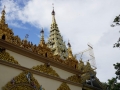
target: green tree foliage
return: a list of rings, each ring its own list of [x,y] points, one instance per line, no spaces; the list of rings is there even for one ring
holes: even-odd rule
[[[115,25],[120,25],[120,14],[118,17],[117,15],[113,22],[117,24]]]
[[[116,16],[116,17],[113,22],[113,23],[115,23],[110,26],[112,27],[120,25],[120,15]],[[120,49],[120,37],[117,42],[118,43],[115,43],[113,47],[119,47]]]
[[[116,78],[120,80],[120,63],[115,63],[117,64],[113,64],[115,69],[116,69],[115,75],[116,73]]]
[[[113,65],[116,70],[115,75],[116,73],[116,78],[108,79],[108,83],[106,84],[105,82],[106,88],[106,90],[120,90],[120,83],[117,82],[117,80],[120,80],[120,63],[115,63],[117,64],[113,64]]]
[[[105,89],[110,90],[120,90],[120,83],[117,83],[117,79],[115,78],[110,79],[108,81],[107,88]]]

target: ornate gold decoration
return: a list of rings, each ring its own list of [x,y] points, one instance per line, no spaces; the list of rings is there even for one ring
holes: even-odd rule
[[[74,56],[73,56],[71,48],[71,45],[68,41],[68,51],[67,49],[68,53],[68,56],[66,60],[65,59],[65,64],[70,66],[76,69],[78,68],[78,62]]]
[[[71,46],[70,42],[68,40],[68,58],[73,59],[74,58],[72,53]]]
[[[2,90],[40,90],[40,88],[42,88],[39,84],[37,80],[33,77],[32,73],[29,72],[29,71],[25,71],[19,74],[19,75],[14,78],[4,86]],[[44,87],[43,90],[45,90]]]
[[[65,64],[76,69],[78,68],[78,61],[74,58],[70,59],[72,58],[68,58],[65,60]]]
[[[66,83],[62,83],[58,89],[56,90],[71,90],[67,84]]]
[[[86,73],[82,75],[81,76],[81,83],[87,82],[85,81],[89,79],[90,79],[90,73]]]
[[[89,62],[87,62],[87,65],[83,65],[85,64],[81,61],[80,62],[78,65],[78,70],[80,70],[83,74],[81,76],[77,75],[74,75],[67,78],[67,80],[68,80],[78,83],[83,83],[87,80],[90,79],[90,74],[96,75],[96,71],[95,73],[91,67]]]
[[[43,64],[45,65],[41,65],[33,66],[32,69],[45,73],[56,77],[60,77],[59,76],[56,72],[55,69],[54,71],[52,67],[47,67],[47,65]]]
[[[52,14],[52,21],[51,25],[50,34],[48,40],[47,46],[51,49],[54,55],[60,55],[60,58],[64,60],[66,59],[68,55],[67,48],[65,44],[65,42],[63,42],[63,37],[61,35],[56,22],[55,17],[55,12],[53,9]]]
[[[90,74],[93,74],[95,77],[96,73],[92,68],[89,62],[88,61],[86,65],[84,65],[81,61],[81,65],[83,68],[82,72],[83,74],[81,76],[81,83],[83,83],[87,80],[90,79]]]
[[[77,75],[75,75],[68,77],[67,80],[72,81],[77,83],[81,83],[81,77]]]
[[[53,60],[63,64],[65,63],[65,60],[62,60],[60,57],[60,55],[54,55],[53,58]]]
[[[92,67],[91,66],[89,62],[87,62],[87,64],[83,66],[83,71],[82,69],[83,73],[82,71],[83,75],[89,73],[89,74],[93,74],[96,75],[96,73]]]
[[[81,84],[85,82],[86,80],[90,79],[90,73],[86,73],[84,74],[80,75],[82,76],[76,75],[74,75],[67,78],[67,80],[69,80],[77,83],[81,83]]]
[[[84,68],[84,64],[82,60],[80,60],[78,64],[78,70],[82,71],[83,73]]]
[[[51,50],[51,46],[50,48],[47,42],[47,45],[44,40],[44,34],[43,36],[44,32],[42,30],[42,32],[40,44],[37,46],[38,45],[33,45],[33,43],[28,41],[26,40],[28,39],[21,40],[19,36],[15,36],[13,32],[8,26],[5,22],[5,10],[3,10],[2,13],[0,24],[0,39],[2,39],[8,42],[18,46],[22,48],[24,48],[31,51],[32,52],[40,55],[50,59],[51,60],[53,60],[59,62],[59,63],[67,65],[73,68],[77,69],[79,65],[78,66],[78,61],[76,59],[72,54],[72,51],[70,47],[69,47],[67,51],[67,49],[64,42],[60,40],[62,40],[62,38],[63,37],[59,36],[60,35],[59,30],[55,33],[53,29],[51,29],[51,35],[54,36],[53,34],[54,34],[58,37],[55,38],[61,38],[61,39],[57,39],[59,40],[55,39],[53,40],[54,42],[49,45],[52,46],[50,45],[55,44],[54,47],[56,47]],[[54,54],[55,52],[59,53],[60,54]],[[51,37],[50,41],[54,38],[52,37]],[[56,45],[61,44],[58,46]],[[60,50],[57,51],[57,49],[58,49]],[[54,52],[55,49],[56,51]],[[61,46],[62,44],[62,48]],[[67,57],[68,55],[68,59]],[[2,23],[3,22],[5,23]]]
[[[44,36],[44,32],[43,27],[41,31],[40,30],[41,36],[40,45],[43,47],[45,44]]]
[[[22,48],[24,48],[31,51],[32,52],[43,56],[47,58],[51,58],[50,59],[58,62],[64,64],[68,65],[74,68],[78,67],[77,66],[77,61],[70,59],[71,60],[66,60],[66,61],[61,59],[60,56],[61,55],[53,55],[53,53],[49,47],[46,46],[48,45],[44,42],[44,38],[42,34],[42,37],[40,43],[37,47],[37,45],[33,45],[33,43],[28,41],[26,40],[28,39],[21,40],[19,36],[14,36],[14,35],[13,31],[9,28],[8,27],[8,26],[5,22],[5,15],[4,11],[5,13],[5,9],[2,14],[2,17],[4,21],[4,23],[1,23],[1,20],[0,23],[0,39],[2,39],[13,44],[18,46]]]
[[[84,66],[84,72],[88,72],[88,71],[92,70],[91,66],[89,62],[86,63],[88,64]]]
[[[3,9],[1,14],[2,14],[1,18],[0,23],[5,24],[5,16],[6,12],[5,14],[5,9]]]
[[[39,54],[45,57],[53,59],[51,58],[53,58],[53,54],[50,48],[48,48],[46,44],[40,44],[37,46],[37,50],[38,54]]]
[[[21,84],[19,85],[17,85],[10,89],[3,89],[6,90],[38,90],[34,88],[29,85],[25,84],[27,85],[23,84],[24,85]]]
[[[1,51],[0,54],[0,60],[3,60],[14,64],[21,65],[17,62],[19,61],[16,61],[12,56],[11,57],[9,53],[5,51]]]

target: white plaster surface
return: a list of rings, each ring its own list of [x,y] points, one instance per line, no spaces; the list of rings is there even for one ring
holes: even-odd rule
[[[40,85],[42,85],[43,88],[45,88],[45,90],[57,90],[62,83],[62,82],[54,80],[40,76],[36,75],[33,76],[38,80],[38,81]],[[71,90],[82,90],[82,88],[80,87],[69,84],[67,85],[69,86]]]
[[[66,79],[71,76],[74,75],[74,74],[66,71],[52,66],[53,69],[58,73],[61,78]]]
[[[0,90],[3,90],[1,88],[4,86],[16,76],[20,74],[22,71],[17,69],[6,66],[0,64]]]
[[[43,64],[43,63],[33,59],[19,54],[11,51],[10,50],[6,50],[6,52],[7,52],[12,56],[13,56],[15,60],[17,60],[20,65],[28,68],[33,68],[31,67],[39,65]]]
[[[30,58],[19,54],[11,51],[10,50],[6,50],[10,55],[14,57],[14,59],[18,61],[20,65],[28,68],[32,68],[34,66],[40,65],[43,64],[41,65],[45,64],[41,62]],[[51,66],[59,75],[61,78],[66,79],[71,76],[74,75],[74,74],[64,70]]]
[[[1,90],[3,86],[4,86],[15,77],[18,76],[22,71],[23,73],[23,71],[10,67],[3,65],[0,64],[0,90]],[[40,85],[43,85],[41,86],[45,88],[45,90],[57,90],[58,88],[62,83],[62,82],[55,80],[51,79],[41,76],[34,74],[33,73],[33,77],[38,81]],[[69,84],[67,85],[69,86],[71,90],[82,90],[81,87],[76,86]]]

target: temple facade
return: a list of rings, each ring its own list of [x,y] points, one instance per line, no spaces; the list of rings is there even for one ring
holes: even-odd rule
[[[41,39],[39,44],[37,45],[33,44],[33,43],[28,41],[27,39],[21,40],[20,37],[14,35],[14,32],[10,29],[6,23],[5,18],[5,8],[4,10],[3,8],[2,13],[0,20],[0,90],[105,90],[104,86],[102,84],[98,78],[96,77],[96,73],[88,61],[86,66],[82,60],[78,61],[73,55],[71,46],[69,41],[68,44],[68,48],[65,44],[58,28],[58,26],[55,17],[55,12],[53,8],[52,15],[52,21],[50,29],[50,33],[47,44],[46,42],[45,44],[44,35],[44,30],[42,29],[40,33],[41,33]]]

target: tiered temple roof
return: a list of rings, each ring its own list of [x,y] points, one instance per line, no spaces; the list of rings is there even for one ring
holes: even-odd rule
[[[47,44],[49,48],[51,48],[52,51],[54,55],[60,55],[61,60],[62,59],[66,59],[68,57],[68,53],[67,48],[64,41],[63,40],[63,39],[58,28],[55,17],[55,12],[53,8],[52,15],[52,22],[50,30],[50,34],[48,40],[48,44]]]
[[[43,28],[40,33],[41,33],[41,39],[39,45],[35,45],[31,42],[27,41],[27,39],[21,40],[18,36],[14,36],[14,35],[13,31],[9,28],[5,21],[5,10],[2,11],[2,14],[0,22],[0,39],[2,39],[11,44],[15,45],[15,47],[18,47],[27,50],[35,55],[37,55],[42,56],[48,59],[53,62],[56,62],[61,64],[61,66],[69,66],[71,69],[76,71],[77,72],[81,72],[78,76],[77,74],[67,78],[67,80],[69,80],[73,82],[79,83],[83,83],[88,79],[90,79],[90,74],[94,75],[95,77],[96,73],[91,67],[89,61],[85,66],[84,63],[82,61],[78,62],[76,58],[73,56],[71,46],[69,42],[68,43],[68,49],[66,46],[61,35],[56,22],[55,17],[55,12],[53,8],[52,15],[52,22],[50,31],[50,35],[48,41],[48,43],[45,43],[44,37],[44,33]],[[11,56],[4,50],[6,49],[0,46],[0,60],[4,60],[8,62],[13,62],[11,63],[19,65],[19,62],[18,62]],[[39,68],[42,67],[48,69],[45,64],[44,66],[37,66],[32,69],[36,69],[40,71]],[[53,73],[52,74],[58,76],[60,76],[51,68],[49,68],[50,71],[51,69]],[[10,58],[12,57],[12,61]],[[51,74],[51,72],[47,72],[49,73]],[[99,81],[98,79],[95,80]],[[101,84],[100,81],[99,84]]]

